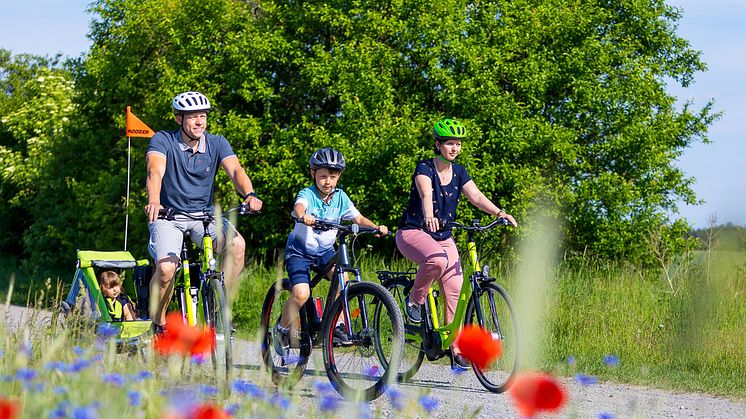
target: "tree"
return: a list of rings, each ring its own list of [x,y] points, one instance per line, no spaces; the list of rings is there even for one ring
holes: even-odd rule
[[[177,3],[166,0],[100,0],[91,5],[96,17],[91,29],[92,49],[79,63],[76,74],[76,100],[82,118],[73,135],[88,166],[86,172],[69,177],[79,188],[77,202],[90,190],[100,191],[122,180],[124,160],[122,134],[124,109],[128,104],[155,129],[174,127],[169,107],[170,97],[183,90],[201,90],[217,105],[208,130],[226,135],[268,204],[264,213],[239,226],[256,253],[281,246],[290,224],[288,216],[296,192],[309,182],[307,160],[314,148],[330,145],[342,150],[350,165],[341,182],[361,210],[373,219],[395,226],[405,204],[415,161],[432,155],[431,124],[444,115],[462,120],[470,133],[461,159],[486,195],[521,219],[535,206],[548,205],[565,228],[565,247],[572,250],[645,261],[650,258],[650,235],[674,241],[687,232],[686,223],[669,218],[678,201],[696,202],[689,180],[673,162],[694,141],[707,141],[707,128],[717,116],[709,103],[699,110],[688,103],[679,109],[665,89],[665,79],[688,85],[696,72],[706,70],[699,54],[674,32],[681,12],[659,0],[575,0],[455,1],[287,1],[185,0]],[[123,220],[123,207],[111,208],[111,199],[87,203],[86,217],[103,214]],[[144,143],[137,143],[133,186],[144,185]],[[236,200],[228,180],[221,176],[217,196],[223,202]],[[134,223],[132,237],[147,238],[144,218]],[[464,220],[477,213],[465,203],[460,210]],[[133,198],[133,207],[143,207],[143,190]],[[96,161],[107,154],[106,165]]]

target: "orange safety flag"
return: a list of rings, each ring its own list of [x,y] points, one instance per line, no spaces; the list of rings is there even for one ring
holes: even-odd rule
[[[127,106],[126,113],[126,133],[127,137],[131,137],[150,138],[156,133],[143,122],[133,114],[131,113],[130,106]]]

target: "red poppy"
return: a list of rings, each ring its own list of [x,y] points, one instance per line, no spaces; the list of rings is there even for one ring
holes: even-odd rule
[[[219,407],[213,405],[207,404],[197,406],[189,417],[189,419],[227,419],[231,417],[225,410]]]
[[[5,399],[6,398],[0,398],[0,419],[13,419],[19,416],[20,410],[20,404],[18,401]]]
[[[502,354],[502,344],[500,340],[494,339],[492,334],[477,325],[466,325],[461,331],[455,342],[460,351],[462,356],[471,362],[480,369],[484,370]]]
[[[160,419],[227,419],[232,417],[222,408],[209,404],[202,404],[190,409],[189,413],[183,412],[179,412],[176,410],[168,410],[161,415]]]
[[[192,355],[199,355],[210,353],[215,346],[215,337],[212,329],[189,326],[183,323],[182,316],[178,313],[174,312],[167,315],[166,329],[164,334],[156,337],[154,340],[154,349],[163,355],[180,354],[185,356]]]
[[[540,412],[556,413],[563,407],[567,400],[567,396],[566,392],[559,382],[553,376],[543,373],[524,373],[517,377],[510,389],[510,393],[520,414],[525,417],[531,417]]]

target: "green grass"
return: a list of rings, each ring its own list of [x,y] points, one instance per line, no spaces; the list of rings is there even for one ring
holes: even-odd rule
[[[529,366],[572,377],[576,372],[595,376],[604,381],[647,385],[667,389],[702,392],[740,399],[746,398],[746,299],[746,253],[716,252],[709,262],[706,253],[697,253],[669,269],[670,284],[660,269],[643,270],[621,264],[582,262],[566,263],[554,271],[552,292],[543,307],[528,307],[541,312],[542,323],[536,344],[542,349],[537,365]],[[93,337],[74,337],[71,331],[54,327],[36,333],[7,331],[0,326],[3,352],[0,393],[24,404],[24,417],[46,416],[55,409],[95,408],[107,405],[124,415],[145,409],[147,416],[157,416],[173,405],[175,394],[185,389],[191,393],[209,392],[210,378],[204,368],[175,360],[167,361],[151,356],[145,358],[116,353],[110,343],[97,343]],[[258,327],[262,302],[269,286],[286,274],[282,268],[251,264],[245,271],[234,309],[235,322],[240,336],[253,339]],[[199,393],[199,399],[223,407],[233,406],[244,414],[275,415],[279,409],[269,396],[255,400],[242,394],[217,395]],[[21,272],[16,274],[13,302],[39,301],[43,304],[59,292],[51,279],[35,281],[32,287]],[[412,265],[403,260],[388,262],[383,258],[361,255],[360,263],[365,280],[377,281],[375,271],[379,269],[403,270]],[[256,382],[265,394],[298,405],[293,393],[275,389],[261,373],[252,378],[237,378]],[[79,373],[62,372],[49,369],[49,362],[61,362],[71,366],[77,359],[94,360]],[[510,268],[492,269],[512,294],[518,286]],[[605,355],[615,355],[620,360],[618,366],[607,366],[601,361]],[[127,397],[132,392],[142,395],[142,406],[133,406]],[[26,368],[35,371],[37,376],[28,382],[19,377]],[[10,268],[1,269],[3,286],[7,290]],[[139,371],[155,371],[155,376],[145,379],[135,378]],[[121,385],[105,382],[119,376],[125,378]],[[103,386],[117,386],[121,391],[101,392]],[[567,364],[567,357],[574,357],[575,363]],[[319,295],[325,295],[326,280]]]

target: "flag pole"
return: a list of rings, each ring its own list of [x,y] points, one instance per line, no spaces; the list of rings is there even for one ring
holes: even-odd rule
[[[131,138],[132,137],[128,136],[127,168],[127,174],[126,197],[125,208],[126,216],[125,221],[124,244],[124,250],[127,251],[128,226],[129,211],[128,210],[129,206],[130,188],[130,178],[131,156]]]

